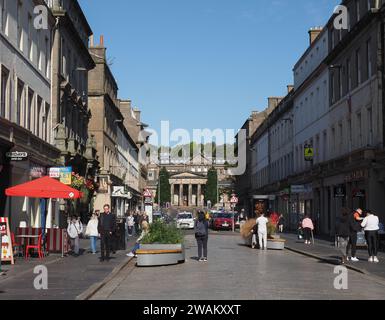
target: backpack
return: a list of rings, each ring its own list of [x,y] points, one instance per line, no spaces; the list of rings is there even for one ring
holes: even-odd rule
[[[198,221],[196,225],[196,229],[195,236],[198,237],[205,237],[207,234],[205,223],[203,222]]]

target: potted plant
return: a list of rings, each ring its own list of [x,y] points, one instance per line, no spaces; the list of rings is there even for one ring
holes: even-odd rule
[[[175,225],[170,225],[160,220],[151,223],[149,233],[141,240],[140,248],[137,252],[138,259],[136,264],[139,266],[158,266],[171,265],[185,262],[185,258],[184,237],[181,230],[177,229]]]
[[[277,225],[274,222],[270,221],[269,222],[267,226],[268,233],[267,248],[267,249],[274,250],[284,250],[285,246],[285,240],[281,239],[280,240],[280,236],[276,234],[277,229]]]

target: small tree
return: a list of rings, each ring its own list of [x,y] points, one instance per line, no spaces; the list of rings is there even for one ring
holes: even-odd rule
[[[218,180],[217,171],[213,166],[208,172],[206,188],[205,193],[205,198],[206,202],[210,200],[212,204],[216,204],[218,200],[218,196],[217,192]]]
[[[159,196],[159,187],[160,189],[160,205],[164,204],[168,202],[171,202],[171,187],[169,181],[170,176],[166,168],[164,167],[160,170],[159,174],[158,185],[155,199],[155,203],[159,204],[158,203]]]

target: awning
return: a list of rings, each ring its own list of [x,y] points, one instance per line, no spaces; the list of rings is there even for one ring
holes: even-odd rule
[[[81,198],[83,193],[66,185],[52,178],[46,176],[17,186],[6,189],[5,193],[7,196],[18,197],[43,198],[47,199],[51,198],[58,199],[74,199]]]

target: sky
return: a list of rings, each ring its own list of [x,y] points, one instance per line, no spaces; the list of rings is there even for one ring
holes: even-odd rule
[[[292,68],[309,45],[308,30],[312,27],[325,25],[340,0],[139,0],[79,0],[95,36],[95,42],[99,42],[99,36],[103,34],[112,71],[118,81],[120,98],[132,100],[133,106],[142,110],[142,121],[160,133],[161,121],[169,121],[171,130],[181,128],[187,130],[192,137],[193,129],[239,129],[253,111],[262,111],[267,105],[267,96],[284,96],[287,92],[286,86],[293,83]]]

